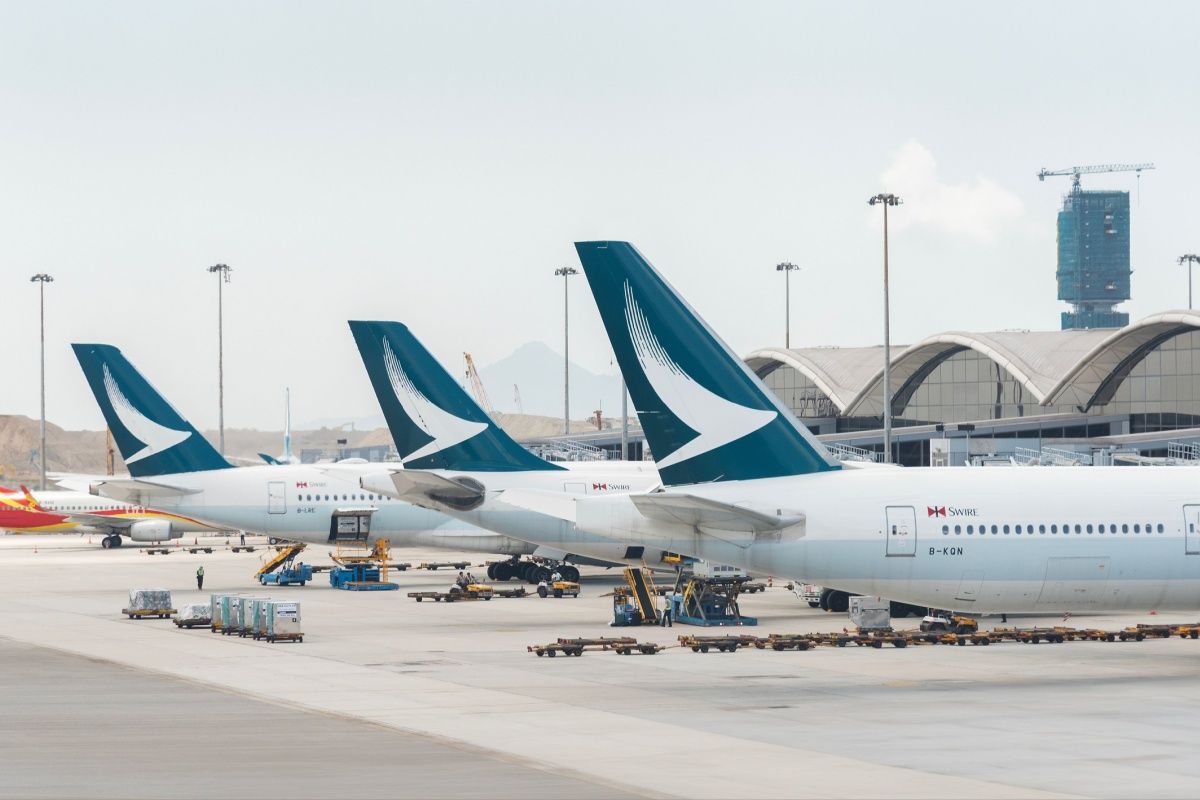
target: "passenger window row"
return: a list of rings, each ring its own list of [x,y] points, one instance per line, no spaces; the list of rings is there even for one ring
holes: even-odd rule
[[[337,502],[339,500],[339,495],[319,495],[306,494],[297,496],[297,502],[303,501],[306,502]],[[363,501],[378,501],[390,500],[391,498],[383,496],[377,496],[373,494],[365,494],[351,495],[341,494],[340,501],[352,501],[356,500]]]
[[[1119,524],[1075,524],[1053,524],[1023,525],[995,524],[987,525],[983,524],[953,525],[953,535],[985,535],[989,533],[993,535],[1035,535],[1049,535],[1092,534],[1150,534],[1155,533],[1162,534],[1166,531],[1162,522],[1156,525],[1149,523]],[[951,525],[943,525],[941,531],[943,535],[951,535]]]

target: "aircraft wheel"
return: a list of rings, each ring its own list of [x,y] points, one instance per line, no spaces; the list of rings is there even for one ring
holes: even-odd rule
[[[111,541],[111,537],[106,536],[101,540],[101,545],[103,549],[110,549],[112,546]]]
[[[487,566],[486,575],[489,580],[496,580],[497,564],[494,563]]]
[[[564,579],[572,582],[576,582],[579,580],[580,576],[579,570],[575,567],[570,565],[564,565],[559,569],[563,575]]]

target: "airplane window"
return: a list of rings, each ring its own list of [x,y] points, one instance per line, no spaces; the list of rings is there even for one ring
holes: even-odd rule
[[[1157,532],[1161,534],[1162,533],[1164,532],[1164,527],[1160,522],[1157,527]]]
[[[1050,527],[1050,531],[1052,535],[1057,534],[1058,530],[1058,526],[1056,524],[1052,524]]]
[[[1016,525],[1014,530],[1015,534],[1020,535],[1022,531],[1022,526],[1020,525]]]
[[[1121,532],[1124,534],[1128,534],[1129,532],[1129,528],[1128,524],[1122,524],[1121,528]]]
[[[1093,533],[1093,528],[1092,524],[1087,524],[1086,529],[1086,530],[1089,535]]]
[[[955,525],[954,531],[956,536],[957,535],[961,535],[962,532],[961,525]]]
[[[1003,528],[1003,532],[1006,536],[1007,535],[1011,532],[1008,525],[1004,525]]]
[[[1099,524],[1098,527],[1098,533],[1103,534],[1105,533],[1105,525],[1103,524]]]
[[[1148,535],[1149,534],[1153,532],[1153,528],[1151,524],[1147,523],[1145,526],[1145,531]]]
[[[991,525],[991,533],[994,535],[998,533],[998,528],[995,524]]]
[[[949,531],[949,526],[947,525],[943,525],[942,527],[942,531],[943,535],[948,535]]]
[[[967,525],[966,528],[966,533],[969,535],[973,535],[974,529],[973,530],[973,525]]]
[[[1077,535],[1078,534],[1082,533],[1082,526],[1078,524],[1077,523],[1074,527],[1074,531]]]
[[[1134,524],[1133,528],[1134,530],[1135,535],[1136,534],[1140,533],[1140,528],[1141,528],[1140,524]]]

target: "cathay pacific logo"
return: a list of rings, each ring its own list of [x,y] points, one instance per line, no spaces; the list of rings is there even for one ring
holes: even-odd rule
[[[404,462],[439,452],[467,440],[486,430],[488,424],[464,419],[448,412],[431,402],[415,385],[402,368],[387,339],[381,338],[385,367],[393,393],[412,423],[433,440],[405,457]]]
[[[699,435],[656,462],[662,469],[703,454],[744,437],[765,426],[777,417],[777,411],[751,408],[734,403],[711,392],[688,375],[661,345],[635,298],[630,285],[626,281],[625,290],[627,328],[641,368],[652,389],[676,417]]]
[[[104,385],[108,399],[117,417],[128,433],[144,445],[142,449],[124,459],[128,465],[169,449],[181,443],[191,436],[192,432],[173,429],[156,423],[137,410],[124,395],[106,364],[102,365]]]

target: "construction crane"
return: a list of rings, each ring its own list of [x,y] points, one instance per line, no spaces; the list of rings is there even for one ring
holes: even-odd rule
[[[523,404],[519,390],[519,386],[514,383],[513,387],[514,393],[514,403],[518,414],[524,414],[523,408]]]
[[[1060,176],[1072,176],[1072,192],[1077,192],[1081,190],[1081,175],[1132,171],[1137,172],[1139,178],[1142,171],[1155,169],[1154,163],[1141,163],[1137,164],[1116,164],[1077,166],[1056,170],[1041,169],[1038,174],[1039,181],[1044,181],[1047,177]]]
[[[466,377],[472,394],[479,405],[484,409],[487,414],[492,415],[496,413],[486,393],[481,379],[470,354],[464,351],[464,355]]]

